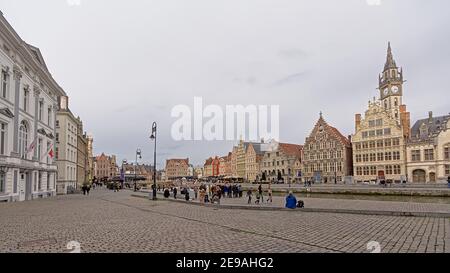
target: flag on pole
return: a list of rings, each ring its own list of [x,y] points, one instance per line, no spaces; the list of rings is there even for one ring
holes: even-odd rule
[[[47,152],[42,156],[41,161],[48,156],[53,159],[54,156],[53,151],[53,144],[49,144],[51,145],[49,146]]]
[[[36,146],[37,142],[37,138],[38,140],[37,136],[36,136],[33,141],[27,149],[27,154],[33,151]]]

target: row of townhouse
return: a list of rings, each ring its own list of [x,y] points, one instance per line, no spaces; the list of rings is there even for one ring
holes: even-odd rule
[[[355,133],[346,137],[337,129],[326,122],[321,113],[319,118],[303,145],[279,143],[272,141],[268,143],[240,141],[227,156],[207,159],[204,165],[204,176],[235,177],[251,182],[264,181],[282,181],[286,183],[305,181],[313,181],[317,183],[376,182],[383,180],[390,182],[399,182],[406,181],[418,183],[445,181],[450,177],[450,114],[435,117],[431,111],[426,118],[417,120],[411,128],[410,113],[403,102],[404,86],[403,69],[397,66],[389,43],[384,68],[378,79],[379,98],[369,101],[364,117],[360,114],[355,114]]]

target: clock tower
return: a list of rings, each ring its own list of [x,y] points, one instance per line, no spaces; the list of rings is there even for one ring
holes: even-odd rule
[[[400,123],[401,115],[400,109],[402,104],[403,89],[403,85],[404,81],[402,68],[398,68],[395,61],[393,57],[390,41],[388,44],[387,57],[383,72],[379,76],[379,84],[380,98],[382,105],[386,111],[388,111],[391,116]]]

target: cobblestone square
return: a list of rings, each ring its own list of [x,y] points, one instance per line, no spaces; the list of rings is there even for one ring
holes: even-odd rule
[[[89,196],[79,195],[70,195],[24,202],[5,203],[0,205],[0,252],[70,252],[66,245],[72,241],[80,242],[81,252],[188,252],[262,253],[273,252],[291,253],[320,252],[369,252],[366,245],[372,240],[380,243],[382,252],[406,253],[427,252],[450,252],[450,218],[379,216],[334,213],[309,213],[282,211],[261,211],[205,207],[161,200],[155,202],[140,198],[132,197],[130,191],[113,192],[103,189],[95,189]]]

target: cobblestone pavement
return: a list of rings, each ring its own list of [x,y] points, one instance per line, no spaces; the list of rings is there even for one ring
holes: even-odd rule
[[[370,241],[380,242],[382,252],[443,252],[450,253],[450,219],[441,218],[378,216],[347,214],[317,213],[295,213],[287,211],[263,211],[228,209],[187,205],[183,203],[163,201],[154,202],[141,198],[132,197],[130,190],[117,193],[102,189],[91,190],[91,196],[73,195],[23,202],[0,204],[0,252],[68,252],[67,243],[74,240],[80,243],[82,252],[225,252],[229,253],[248,252],[368,252],[366,245]]]

